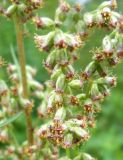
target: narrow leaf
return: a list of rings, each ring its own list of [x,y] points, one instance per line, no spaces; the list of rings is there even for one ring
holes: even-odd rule
[[[5,126],[11,123],[20,117],[23,113],[22,111],[13,116],[9,118],[4,120],[1,122],[0,123],[0,128]]]
[[[15,53],[13,45],[10,45],[10,49],[13,60],[15,65],[16,65],[18,74],[20,79],[21,77],[20,68],[18,60]]]

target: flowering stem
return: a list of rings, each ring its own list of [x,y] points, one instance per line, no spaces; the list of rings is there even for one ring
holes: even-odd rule
[[[26,69],[25,56],[24,47],[23,40],[23,36],[22,23],[20,21],[18,16],[16,16],[15,19],[16,36],[17,40],[18,52],[19,59],[21,72],[21,76],[23,91],[23,96],[26,100],[28,97],[28,89],[27,82]],[[28,144],[31,145],[33,144],[33,131],[32,122],[31,115],[28,111],[28,109],[25,109],[25,114],[26,120],[27,130]]]

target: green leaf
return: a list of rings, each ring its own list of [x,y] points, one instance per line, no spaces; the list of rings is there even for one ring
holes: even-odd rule
[[[18,60],[16,56],[16,53],[15,53],[13,45],[11,43],[10,47],[10,51],[15,65],[16,65],[18,74],[21,81],[21,75],[20,68]]]
[[[7,119],[6,119],[1,122],[0,123],[0,128],[5,126],[11,123],[21,116],[23,113],[22,111],[13,116]]]

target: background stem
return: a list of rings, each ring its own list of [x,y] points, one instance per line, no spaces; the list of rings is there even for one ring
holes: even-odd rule
[[[25,54],[24,50],[23,37],[23,28],[22,30],[23,25],[20,21],[18,16],[16,16],[15,19],[16,36],[17,39],[18,53],[19,60],[21,73],[21,78],[23,90],[23,98],[27,99],[28,97],[28,87],[27,82],[26,69]],[[32,145],[33,143],[33,132],[32,121],[30,112],[28,112],[28,109],[25,109],[26,124],[27,126],[27,136],[29,145]]]

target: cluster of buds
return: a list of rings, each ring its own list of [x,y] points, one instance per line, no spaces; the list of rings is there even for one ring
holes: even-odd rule
[[[41,52],[43,49],[43,51],[47,51],[47,52],[51,51],[54,46],[59,49],[69,49],[67,50],[72,51],[81,46],[81,41],[79,37],[79,36],[71,34],[65,33],[61,30],[59,29],[55,30],[57,31],[53,31],[51,32],[46,35],[40,36],[36,35],[35,37],[35,41],[38,48],[40,48]],[[55,56],[59,57],[58,55]],[[44,17],[43,19],[45,19]]]
[[[78,119],[73,119],[75,118],[65,121],[64,120],[66,117],[66,110],[63,106],[62,108],[58,109],[55,115],[53,122],[46,124],[40,128],[38,132],[38,136],[41,138],[46,138],[56,143],[58,144],[56,145],[60,145],[64,148],[68,148],[73,146],[81,142],[82,142],[86,141],[89,137],[89,135],[87,129],[86,118],[84,117],[78,117]]]
[[[16,65],[10,64],[9,64],[7,69],[9,77],[11,81],[12,85],[10,89],[11,90],[11,94],[14,98],[18,99],[18,101],[19,105],[25,108],[28,108],[29,111],[31,111],[33,106],[33,101],[27,100],[29,99],[25,99],[23,98],[22,89],[22,84],[21,82],[19,69]],[[28,92],[30,96],[34,96],[38,98],[39,100],[40,98],[40,94],[41,94],[43,89],[43,85],[36,80],[35,81],[36,70],[37,69],[35,69],[30,66],[26,66],[27,78],[28,88]]]
[[[5,81],[4,80],[0,80],[0,117],[0,121],[1,123],[9,117],[13,116],[14,115],[18,112],[23,109],[26,109],[28,112],[29,114],[32,110],[33,105],[34,107],[33,101],[28,100],[23,98],[22,91],[22,85],[19,73],[20,73],[19,70],[18,66],[10,64],[9,64],[7,69],[9,77],[11,82],[11,86],[9,88],[7,85]],[[28,91],[30,96],[34,96],[38,98],[39,98],[39,96],[42,92],[43,88],[42,84],[35,80],[34,77],[36,73],[36,70],[33,68],[29,66],[26,67],[26,68],[28,80]],[[0,129],[0,142],[8,142],[10,139],[9,134],[8,136],[9,126],[5,126]]]
[[[116,1],[114,3],[114,0],[110,0],[112,1],[106,1],[101,4],[97,9],[91,12],[85,13],[83,17],[83,19],[78,20],[77,25],[74,25],[77,27],[75,27],[77,31],[81,35],[82,39],[86,37],[89,34],[90,28],[96,27],[99,28],[106,28],[112,30],[110,29],[115,29],[119,23],[119,20],[121,16],[119,13],[114,10],[117,6]]]
[[[39,154],[38,156],[37,153],[41,154],[42,157],[46,159],[54,160],[58,160],[58,149],[54,146],[52,144],[48,144],[42,143],[44,144],[38,143],[31,146],[28,145],[27,141],[25,141],[20,145],[18,147],[13,144],[7,145],[6,144],[4,148],[0,148],[0,159],[4,159],[6,156],[7,160],[8,158],[15,159],[29,159],[36,160],[39,158]],[[0,136],[6,133],[1,133],[1,130],[0,132]],[[42,150],[39,149],[42,147]]]
[[[8,87],[4,80],[0,80],[0,123],[3,124],[10,118],[15,115],[22,110],[26,110],[27,114],[30,114],[34,105],[32,100],[27,99],[23,98],[22,89],[22,83],[20,77],[20,70],[19,66],[11,64],[8,64],[7,70],[10,82],[10,87]],[[7,145],[12,143],[10,142],[13,141],[13,137],[10,132],[12,125],[7,124],[9,125],[2,126],[0,129],[0,142],[1,144],[4,143],[6,148],[2,150],[0,147],[0,152],[2,152],[2,155],[1,153],[0,158],[4,159],[5,157],[13,159],[17,159],[19,158],[24,159],[31,156],[34,159],[36,159],[36,150],[37,152],[39,146],[36,145],[32,146],[27,145],[23,145],[23,144],[17,147],[13,145]],[[43,88],[43,85],[36,80],[35,81],[36,69],[33,68],[29,66],[26,66],[27,77],[28,83],[28,91],[29,95],[33,98],[34,97],[38,98],[40,100]],[[49,154],[52,155],[52,154],[53,153]]]
[[[10,18],[14,16],[16,13],[19,17],[20,15],[20,20],[24,23],[28,20],[34,16],[34,11],[41,8],[43,5],[43,1],[41,0],[25,0],[27,1],[19,0],[11,0],[11,1],[8,5],[6,1],[5,3],[7,4],[3,6],[6,6],[6,9],[5,9],[1,7],[0,9],[0,13]]]
[[[56,25],[56,21],[62,22],[64,24],[64,20],[57,17],[57,20],[54,21],[48,18],[38,18],[35,22],[38,28],[47,29],[53,25],[55,29],[44,36],[37,35],[34,37],[37,47],[42,51],[47,51],[49,54],[44,64],[46,69],[48,70],[51,75],[51,79],[48,83],[44,96],[42,94],[42,102],[37,112],[41,115],[45,116],[50,114],[53,119],[39,129],[38,136],[42,139],[46,138],[65,148],[71,147],[81,142],[83,143],[89,139],[90,133],[90,128],[95,127],[95,116],[101,109],[100,105],[105,98],[110,95],[110,91],[112,87],[116,86],[116,77],[107,70],[107,68],[114,66],[119,63],[122,57],[123,39],[122,29],[121,15],[113,10],[116,8],[116,3],[113,1],[103,2],[95,11],[89,13],[85,13],[83,18],[79,17],[76,25],[77,33],[67,33],[63,32],[60,25]],[[114,30],[113,32],[105,37],[102,42],[102,46],[94,50],[92,60],[87,66],[81,73],[77,73],[74,68],[73,65],[74,60],[76,60],[78,56],[77,51],[78,48],[82,47],[84,39],[79,36],[83,35],[87,35],[90,27],[92,28],[93,26],[98,27],[106,27]],[[63,17],[70,9],[65,1],[62,5],[60,2],[60,6],[56,11],[56,16],[59,12],[59,16],[63,11]],[[79,13],[82,9],[78,5],[74,9]]]

